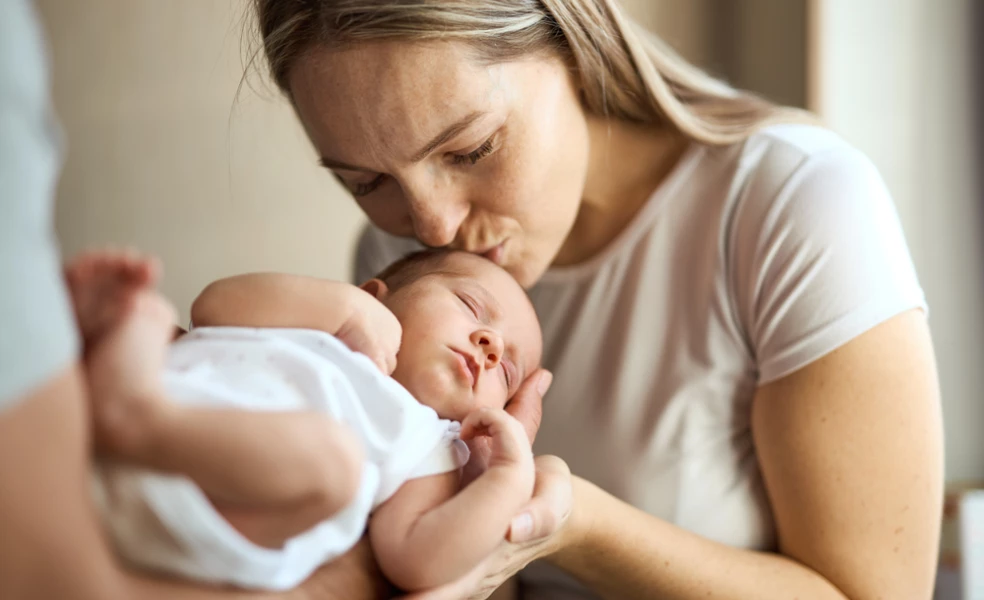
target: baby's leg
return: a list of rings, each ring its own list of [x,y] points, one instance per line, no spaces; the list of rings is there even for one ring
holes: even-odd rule
[[[363,457],[359,441],[345,427],[322,414],[311,412],[265,412],[177,407],[159,418],[141,462],[156,469],[183,473],[196,482],[228,520],[250,539],[263,545],[275,547],[337,513],[354,499],[360,484]]]
[[[263,533],[264,541],[282,537],[281,541],[333,515],[353,499],[361,477],[362,457],[358,441],[343,426],[320,414],[299,412],[270,413],[188,407],[169,402],[164,395],[161,376],[171,333],[173,311],[163,298],[153,292],[142,292],[136,297],[132,311],[94,347],[87,361],[97,436],[100,447],[115,457],[154,469],[184,474],[194,480],[219,507],[242,517],[243,524]]]

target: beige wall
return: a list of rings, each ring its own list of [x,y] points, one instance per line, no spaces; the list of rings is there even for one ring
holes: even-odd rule
[[[980,109],[973,105],[971,91],[971,0],[864,0],[821,0],[820,8],[822,40],[820,57],[819,98],[826,122],[867,153],[881,170],[896,201],[930,309],[930,321],[937,350],[945,416],[948,479],[984,478],[984,368],[984,248],[982,244],[982,193],[975,181],[982,157],[975,155],[974,118]]]
[[[163,257],[166,267],[164,290],[186,316],[190,300],[207,282],[224,275],[248,270],[273,269],[344,278],[360,214],[327,173],[316,166],[316,159],[287,105],[271,91],[263,98],[246,89],[239,104],[233,103],[242,72],[239,25],[246,2],[239,0],[45,0],[38,2],[51,40],[56,106],[69,140],[69,151],[60,186],[57,225],[67,255],[88,246],[110,242],[133,244]]]

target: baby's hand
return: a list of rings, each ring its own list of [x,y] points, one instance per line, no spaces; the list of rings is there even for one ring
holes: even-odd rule
[[[368,356],[387,376],[395,370],[402,336],[402,327],[394,314],[371,294],[352,286],[349,302],[349,315],[335,335],[352,350]]]
[[[519,467],[532,475],[534,471],[533,456],[528,435],[520,422],[503,410],[499,409],[483,408],[472,412],[462,421],[460,436],[462,440],[467,441],[480,436],[488,436],[491,440],[491,452],[488,462],[488,468],[503,467]]]

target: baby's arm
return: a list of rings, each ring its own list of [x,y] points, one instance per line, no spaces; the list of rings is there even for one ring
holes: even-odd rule
[[[380,567],[391,582],[406,591],[428,589],[449,582],[464,575],[490,554],[505,538],[512,519],[530,499],[535,476],[532,453],[528,439],[521,425],[502,410],[482,409],[469,416],[462,424],[462,439],[488,434],[493,440],[493,452],[488,469],[470,485],[458,493],[459,477],[457,472],[411,480],[402,486],[393,497],[376,510],[369,524],[370,538]]]
[[[395,315],[374,295],[347,283],[293,275],[270,273],[257,273],[231,277],[210,284],[192,304],[192,321],[197,326],[229,326],[315,329],[334,335],[351,349],[367,356],[386,374],[393,373],[402,336],[402,328]]]
[[[192,322],[197,326],[280,327],[317,329],[334,335],[351,314],[354,295],[366,293],[347,283],[309,277],[277,273],[251,273],[218,280],[207,286],[193,303],[191,311]]]

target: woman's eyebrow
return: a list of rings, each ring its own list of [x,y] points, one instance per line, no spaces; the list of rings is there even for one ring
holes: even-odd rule
[[[372,173],[376,173],[371,169],[351,165],[326,157],[320,157],[320,163],[323,167],[334,170],[342,170]]]
[[[473,111],[449,126],[436,136],[410,159],[412,163],[420,162],[435,149],[459,134],[480,118],[484,117],[487,113],[483,111]],[[372,169],[353,165],[327,157],[321,157],[320,162],[323,167],[334,170],[343,170],[370,173],[377,173]]]
[[[414,163],[418,162],[427,156],[435,149],[460,133],[477,120],[488,113],[481,111],[473,111],[449,126],[435,137],[410,159]]]

